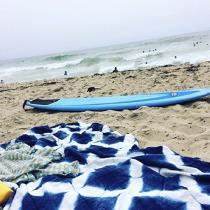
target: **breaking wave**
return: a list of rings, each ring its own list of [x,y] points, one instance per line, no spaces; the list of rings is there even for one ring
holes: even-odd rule
[[[59,55],[47,57],[45,60],[48,61],[61,61],[66,60],[72,57],[73,57],[73,55],[69,55],[67,54],[65,55]]]
[[[86,67],[90,67],[96,65],[104,63],[114,64],[117,63],[115,64],[122,62],[126,62],[127,60],[125,58],[121,57],[112,57],[108,58],[96,57],[90,57],[86,58],[83,58],[80,62],[73,64],[68,64],[64,67],[80,66]]]
[[[98,57],[94,57],[92,58],[84,58],[79,64],[81,65],[90,66],[100,63],[102,60],[103,59]]]

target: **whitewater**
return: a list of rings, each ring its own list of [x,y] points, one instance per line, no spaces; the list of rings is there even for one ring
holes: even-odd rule
[[[119,45],[73,52],[62,53],[50,55],[12,60],[0,61],[0,79],[5,83],[22,82],[38,80],[73,77],[105,73],[112,72],[116,66],[118,71],[133,70],[142,70],[154,67],[168,65],[174,65],[186,63],[191,63],[193,64],[210,60],[210,31],[196,33],[177,36],[131,43]]]

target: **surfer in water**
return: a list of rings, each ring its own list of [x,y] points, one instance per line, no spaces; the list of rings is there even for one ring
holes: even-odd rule
[[[66,72],[65,70],[64,75],[67,75],[67,71]]]

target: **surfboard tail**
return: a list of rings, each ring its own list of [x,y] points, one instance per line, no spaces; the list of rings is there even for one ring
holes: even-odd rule
[[[58,101],[60,99],[44,99],[46,100],[40,99],[36,99],[31,101],[29,100],[25,100],[23,104],[23,108],[26,112],[26,109],[27,111],[26,106],[30,106],[34,104],[39,105],[49,105]]]

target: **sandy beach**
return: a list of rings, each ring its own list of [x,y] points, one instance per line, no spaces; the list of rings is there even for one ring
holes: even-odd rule
[[[67,123],[79,121],[86,122],[99,122],[107,125],[123,134],[130,133],[134,135],[139,141],[140,147],[145,147],[161,145],[165,145],[176,152],[185,156],[198,157],[204,160],[210,161],[209,153],[210,149],[210,99],[206,98],[197,102],[185,105],[179,105],[162,108],[150,108],[146,107],[135,110],[92,112],[88,111],[79,113],[43,112],[33,110],[23,111],[22,106],[25,99],[34,99],[38,98],[47,99],[51,98],[72,97],[102,96],[134,94],[144,92],[149,92],[178,90],[196,88],[210,87],[210,62],[206,62],[195,65],[186,64],[175,66],[167,66],[154,68],[146,70],[134,71],[130,70],[128,71],[120,72],[76,78],[70,78],[55,80],[34,81],[34,82],[10,84],[0,84],[0,91],[1,100],[0,105],[0,142],[5,142],[15,138],[22,134],[29,128],[40,125],[52,125],[63,122]],[[95,87],[95,90],[90,92],[86,91],[91,87]]]

